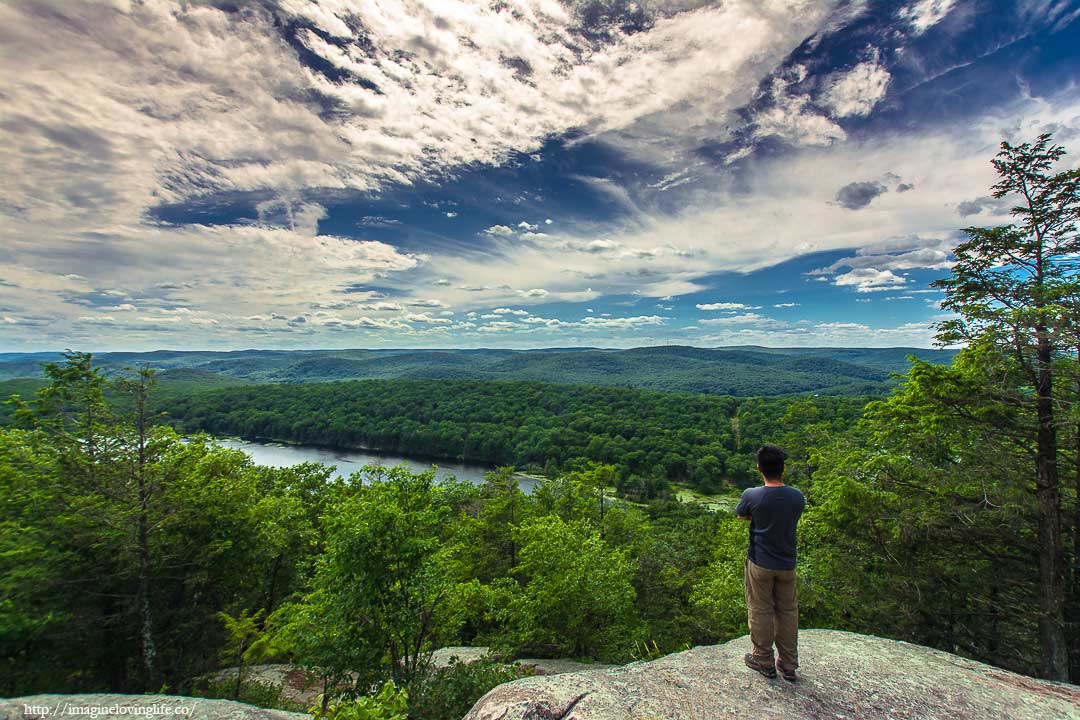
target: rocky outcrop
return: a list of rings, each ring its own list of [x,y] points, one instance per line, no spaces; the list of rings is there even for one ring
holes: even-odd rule
[[[535,675],[550,675],[611,668],[616,666],[563,659],[527,658],[519,658],[512,663],[530,669]],[[482,646],[451,646],[435,650],[432,656],[432,664],[435,669],[441,669],[449,666],[453,659],[465,664],[469,664],[491,656],[490,648]]]
[[[793,684],[780,679],[767,679],[743,666],[742,657],[749,645],[746,637],[718,646],[700,647],[653,661],[612,668],[525,678],[496,687],[476,704],[465,720],[877,720],[1080,720],[1080,687],[1037,680],[921,646],[838,631],[805,630],[800,633],[800,681]],[[0,700],[0,720],[112,720],[116,715],[145,716],[147,720],[214,720],[311,720],[308,715],[255,707],[231,701],[160,695],[83,695],[40,695]]]
[[[766,678],[744,666],[742,657],[750,645],[745,637],[720,646],[700,647],[652,661],[610,669],[522,679],[496,687],[474,706],[465,720],[737,720],[789,719],[870,720],[1080,720],[1080,687],[1036,680],[946,653],[907,643],[837,631],[807,630],[800,632],[800,680],[796,683]]]
[[[69,695],[51,695],[47,694],[0,700],[0,720],[116,720],[120,718],[139,718],[143,720],[311,720],[307,714],[265,709],[227,700],[160,695],[83,694]]]
[[[618,666],[595,663],[587,663],[574,660],[564,659],[538,658],[521,658],[514,661],[514,664],[530,670],[536,675],[554,675],[612,668]]]
[[[317,703],[324,688],[320,679],[311,675],[301,667],[288,664],[261,664],[245,667],[244,672],[244,684],[256,683],[280,688],[280,698],[291,706],[306,709]],[[233,684],[236,680],[237,668],[233,667],[218,671],[208,678],[211,682]]]

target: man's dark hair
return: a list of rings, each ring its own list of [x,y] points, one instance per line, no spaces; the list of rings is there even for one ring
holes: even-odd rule
[[[771,480],[778,480],[783,476],[786,454],[779,446],[768,444],[759,448],[757,452],[757,464],[760,471],[765,477]]]

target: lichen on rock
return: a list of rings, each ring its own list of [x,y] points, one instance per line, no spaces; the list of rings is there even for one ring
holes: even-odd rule
[[[655,660],[611,669],[521,679],[494,688],[473,707],[465,720],[735,720],[739,719],[922,720],[1080,720],[1080,687],[1032,679],[940,651],[893,640],[829,630],[805,630],[800,633],[800,680],[796,683],[766,678],[744,667],[742,656],[750,646],[746,637],[722,645],[699,647]]]

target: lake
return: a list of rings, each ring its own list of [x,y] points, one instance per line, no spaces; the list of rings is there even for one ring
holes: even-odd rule
[[[432,461],[362,450],[342,450],[322,447],[251,441],[234,438],[216,438],[216,442],[225,447],[242,450],[250,455],[256,464],[277,467],[286,467],[307,462],[318,462],[335,468],[333,475],[337,477],[346,477],[368,465],[391,466],[404,465],[412,472],[421,472],[436,467],[436,479],[442,479],[451,476],[476,484],[482,484],[485,474],[495,469],[487,466],[449,461]],[[537,481],[518,475],[519,484],[523,492],[531,493]]]

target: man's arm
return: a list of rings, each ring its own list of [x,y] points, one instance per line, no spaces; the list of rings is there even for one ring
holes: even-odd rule
[[[751,520],[752,514],[752,509],[750,501],[746,491],[744,491],[736,508],[735,511],[736,516],[747,521]]]

